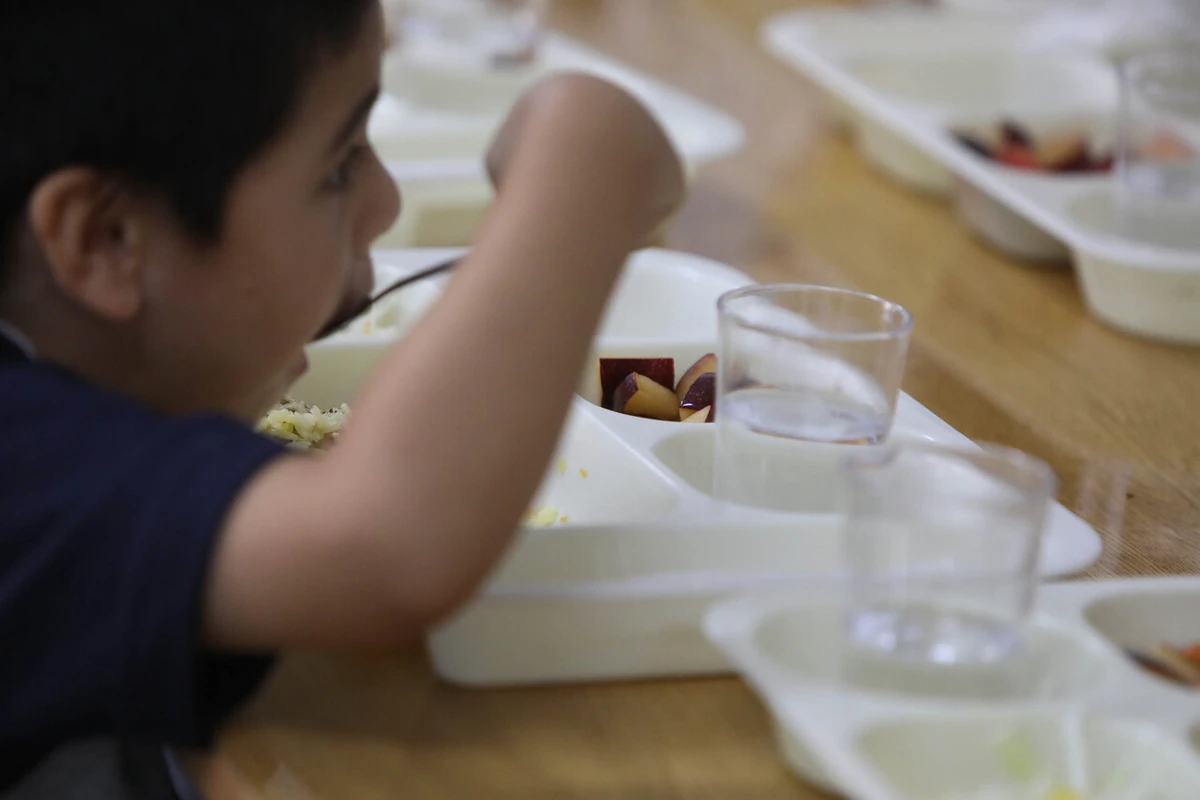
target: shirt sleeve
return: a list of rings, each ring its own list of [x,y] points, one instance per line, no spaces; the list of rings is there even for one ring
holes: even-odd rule
[[[208,746],[217,726],[256,689],[273,662],[268,655],[225,655],[205,652],[200,645],[201,603],[214,546],[230,507],[247,481],[283,449],[233,421],[210,416],[169,421],[45,366],[28,365],[0,372],[0,646],[0,744],[54,746],[68,740],[90,736],[110,736],[182,746]]]

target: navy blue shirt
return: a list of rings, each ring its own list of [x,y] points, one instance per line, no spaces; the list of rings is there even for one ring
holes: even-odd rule
[[[210,415],[170,421],[124,398],[99,390],[56,366],[34,360],[0,331],[0,793],[14,784],[58,746],[94,736],[189,747],[207,747],[218,725],[257,688],[272,664],[271,657],[205,653],[199,641],[202,596],[215,540],[237,494],[255,472],[284,450],[238,423]]]

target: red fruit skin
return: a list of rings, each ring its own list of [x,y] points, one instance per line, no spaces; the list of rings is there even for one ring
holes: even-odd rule
[[[1043,168],[1036,156],[1031,150],[1025,147],[1014,145],[1004,145],[995,152],[994,157],[997,162],[1016,169],[1041,171]]]

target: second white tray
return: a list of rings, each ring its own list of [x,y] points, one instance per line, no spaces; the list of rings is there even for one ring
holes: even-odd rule
[[[1200,344],[1200,251],[1151,245],[1122,237],[1115,209],[1115,181],[1110,174],[1041,173],[1009,168],[979,156],[954,139],[953,132],[994,126],[1004,119],[1015,119],[1036,136],[1072,130],[1086,133],[1093,144],[1107,150],[1113,144],[1119,95],[1114,51],[1031,49],[1026,37],[1033,19],[1028,15],[955,12],[943,9],[817,9],[787,12],[770,19],[762,28],[762,41],[769,51],[814,82],[847,117],[862,155],[892,178],[921,192],[953,197],[961,220],[1001,252],[1032,264],[1073,261],[1087,306],[1097,319],[1124,332],[1174,342]]]

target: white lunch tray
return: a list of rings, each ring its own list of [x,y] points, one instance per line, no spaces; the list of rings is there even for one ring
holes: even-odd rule
[[[1159,247],[1121,238],[1115,212],[1114,179],[1109,175],[1031,173],[998,165],[968,150],[953,138],[951,130],[986,127],[1011,117],[1036,135],[1069,129],[1080,129],[1105,150],[1113,143],[1119,97],[1116,59],[1122,48],[1117,40],[1105,51],[1035,50],[1025,45],[1032,18],[1021,14],[972,13],[942,9],[819,9],[785,12],[764,23],[761,40],[770,52],[812,80],[849,124],[862,155],[891,178],[922,192],[953,197],[961,220],[1004,254],[1032,263],[1074,263],[1088,308],[1100,321],[1128,333],[1179,343],[1200,344],[1200,252]]]
[[[1200,719],[1200,692],[1170,683],[1141,670],[1124,652],[1125,647],[1145,652],[1162,642],[1182,646],[1200,639],[1200,577],[1056,583],[1043,586],[1031,635],[1030,685],[1006,700],[871,691],[844,678],[840,654],[844,598],[836,592],[815,590],[740,597],[711,608],[705,623],[706,632],[736,666],[774,715],[783,758],[798,775],[824,789],[863,800],[1041,800],[1053,797],[1113,800],[1194,800],[1200,796],[1200,761],[1196,749]],[[1050,784],[1072,789],[1077,795],[1050,795]]]
[[[510,82],[457,81],[453,87],[460,92],[477,92],[482,96],[463,98],[462,108],[470,108],[473,100],[484,104],[477,110],[459,110],[418,105],[411,92],[401,95],[400,83],[414,76],[400,53],[389,54],[383,68],[383,95],[374,110],[369,128],[370,138],[404,193],[404,210],[393,228],[380,239],[379,247],[450,246],[467,244],[493,194],[482,163],[487,146],[512,102],[538,77],[558,70],[579,70],[602,76],[625,88],[641,100],[663,126],[691,173],[700,165],[735,153],[743,147],[744,129],[737,119],[666,84],[652,79],[561,34],[548,33],[538,66]]]
[[[592,362],[581,379],[580,391],[537,504],[555,508],[567,522],[548,528],[526,527],[477,598],[429,638],[436,672],[458,684],[493,685],[728,673],[728,663],[703,637],[700,620],[713,601],[751,588],[836,584],[843,579],[838,514],[786,515],[750,509],[724,510],[710,495],[713,426],[651,421],[610,412],[584,398],[598,398]],[[679,372],[716,346],[716,297],[753,281],[725,265],[679,252],[646,249],[631,258],[595,341],[594,356],[674,357]],[[364,324],[387,323],[393,328],[366,334],[353,330],[309,349],[310,372],[291,389],[292,397],[324,407],[350,401],[377,361],[441,290],[437,282],[399,292],[397,303]],[[1100,539],[1092,528],[1062,507],[1054,505],[1041,566],[1044,576],[1067,574],[1087,568],[1100,554]],[[899,403],[893,436],[963,443],[967,439],[905,394]],[[455,255],[459,250],[417,250],[377,253],[380,283]]]

